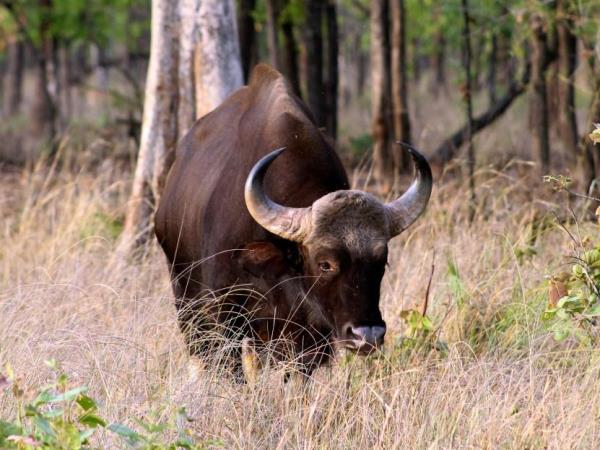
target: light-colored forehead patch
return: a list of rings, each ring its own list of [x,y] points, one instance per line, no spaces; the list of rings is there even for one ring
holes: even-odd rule
[[[385,211],[384,205],[372,195],[359,191],[337,191],[321,198],[314,203],[312,209],[312,221],[311,240],[331,240],[341,243],[354,252],[361,252],[369,251],[375,242],[389,240],[389,226]]]

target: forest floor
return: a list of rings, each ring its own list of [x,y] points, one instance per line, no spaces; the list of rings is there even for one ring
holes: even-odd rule
[[[112,258],[126,205],[129,177],[107,160],[99,170],[42,164],[26,169],[12,170],[0,179],[0,374],[9,363],[28,397],[57,375],[43,362],[54,358],[75,385],[87,385],[91,396],[99,400],[98,413],[109,422],[120,422],[140,431],[139,421],[171,424],[182,406],[192,420],[184,425],[199,443],[222,448],[593,448],[600,439],[600,351],[569,338],[558,344],[541,317],[547,303],[547,277],[570,268],[570,257],[581,252],[581,242],[598,241],[597,223],[556,220],[570,217],[567,197],[537,182],[530,164],[513,162],[499,169],[481,169],[477,176],[478,198],[474,222],[469,223],[466,183],[449,174],[438,180],[427,213],[410,229],[392,242],[389,268],[383,282],[382,309],[389,328],[384,353],[364,359],[342,354],[332,366],[319,369],[307,385],[296,382],[283,385],[283,367],[267,368],[254,386],[233,384],[211,368],[198,367],[188,356],[177,326],[166,262],[155,244],[140,262],[125,264]],[[403,311],[421,308],[435,259],[427,313],[434,329],[426,337],[403,319]],[[16,405],[9,391],[0,389],[0,420],[14,417]],[[101,428],[92,439],[92,445],[114,449],[116,436]],[[176,434],[175,427],[157,427],[159,434]]]

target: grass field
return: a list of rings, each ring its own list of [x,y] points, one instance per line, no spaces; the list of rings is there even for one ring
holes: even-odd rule
[[[545,277],[568,269],[569,257],[581,251],[580,243],[597,236],[597,224],[561,220],[570,217],[567,198],[538,183],[529,164],[514,162],[500,170],[482,169],[478,174],[478,204],[474,222],[469,224],[465,188],[456,176],[444,176],[437,184],[427,213],[412,229],[393,241],[390,266],[383,283],[382,309],[389,328],[384,354],[363,359],[341,354],[333,366],[319,369],[310,383],[283,383],[284,367],[267,368],[254,386],[233,384],[214,370],[189,360],[178,330],[165,261],[154,244],[140,262],[115,261],[113,254],[126,204],[128,185],[125,173],[108,159],[98,170],[87,170],[84,164],[40,164],[32,168],[6,171],[0,179],[0,373],[10,364],[27,399],[57,375],[43,361],[56,359],[74,386],[88,385],[88,394],[98,400],[98,413],[109,422],[118,422],[140,431],[137,421],[171,424],[157,429],[156,440],[164,444],[183,426],[201,446],[231,448],[592,448],[600,438],[600,351],[571,339],[556,343],[541,317],[547,302]],[[427,314],[434,326],[427,336],[406,324],[400,312],[421,308],[435,259]],[[114,448],[126,445],[116,435],[101,427],[90,440],[93,447]],[[0,419],[13,420],[18,405],[8,389],[0,390]],[[177,422],[177,409],[185,407],[192,421]]]

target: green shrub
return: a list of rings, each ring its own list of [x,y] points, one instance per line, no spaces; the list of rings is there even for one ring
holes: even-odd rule
[[[584,253],[581,257],[576,257],[571,269],[571,273],[556,277],[550,280],[549,307],[543,312],[543,319],[548,322],[555,339],[560,342],[570,336],[574,337],[582,344],[593,344],[596,340],[593,328],[600,313],[600,247],[596,247]]]
[[[109,424],[99,414],[97,401],[88,395],[86,386],[71,387],[68,376],[60,371],[54,360],[46,362],[56,375],[54,381],[38,390],[31,399],[26,397],[25,390],[9,365],[6,368],[6,375],[0,375],[0,390],[11,391],[15,404],[15,417],[8,421],[0,420],[0,449],[56,449],[73,450],[90,448],[90,439],[98,429],[104,429],[117,435],[126,448],[145,450],[162,449],[202,449],[221,445],[218,441],[196,443],[190,432],[184,425],[191,420],[187,415],[184,408],[178,409],[174,420],[168,422],[133,420],[144,430],[140,432],[118,422]],[[168,439],[169,436],[177,436],[173,439]]]

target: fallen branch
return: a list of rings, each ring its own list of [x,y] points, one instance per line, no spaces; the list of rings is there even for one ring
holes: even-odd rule
[[[524,70],[521,81],[513,81],[505,95],[492,105],[484,112],[473,119],[471,131],[472,136],[482,130],[495,121],[505,113],[517,98],[526,92],[529,81],[529,68],[527,65]],[[468,125],[464,124],[463,126],[443,141],[433,153],[431,160],[433,164],[443,166],[454,158],[461,145],[468,139]],[[544,68],[544,72],[552,62],[553,63],[557,55],[556,51],[550,51]]]
[[[474,135],[492,123],[497,119],[503,115],[503,114],[519,96],[525,92],[526,86],[521,83],[513,83],[510,87],[507,93],[486,111],[480,115],[473,118],[471,132]],[[431,159],[434,164],[444,165],[454,158],[457,151],[467,139],[469,134],[468,125],[464,124],[460,129],[442,142],[435,151]]]

